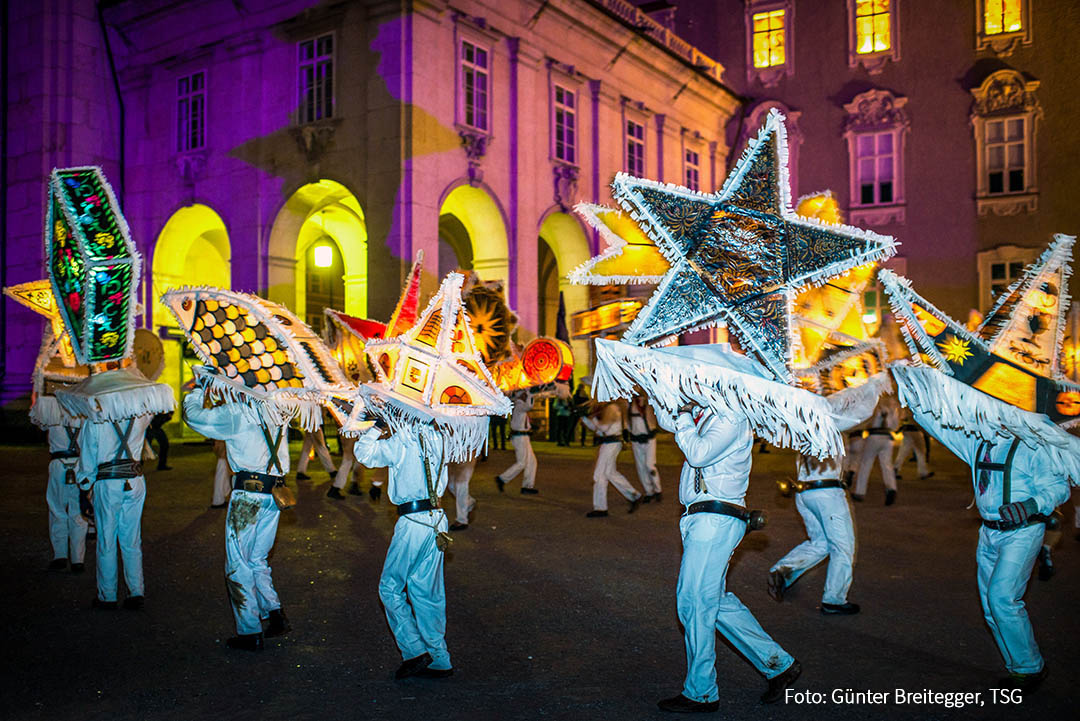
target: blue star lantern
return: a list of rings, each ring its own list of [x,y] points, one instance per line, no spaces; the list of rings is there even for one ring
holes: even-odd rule
[[[734,329],[746,350],[752,353],[783,382],[796,382],[789,369],[796,337],[791,322],[794,295],[807,286],[820,284],[862,265],[894,255],[896,242],[890,237],[844,225],[830,224],[796,215],[791,208],[786,162],[787,142],[782,114],[773,110],[755,140],[750,143],[719,194],[704,194],[619,173],[613,183],[613,196],[644,229],[672,265],[650,299],[623,337],[623,342],[649,346],[681,332],[722,324]]]

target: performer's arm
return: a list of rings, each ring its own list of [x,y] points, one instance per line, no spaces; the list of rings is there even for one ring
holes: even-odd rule
[[[84,490],[91,488],[96,480],[99,462],[98,455],[100,440],[100,430],[105,426],[87,421],[83,423],[79,438],[80,453],[76,467],[76,479],[80,488]]]
[[[978,444],[973,437],[960,430],[947,428],[942,425],[939,419],[932,414],[912,407],[913,418],[922,428],[962,460],[969,465],[973,463]]]
[[[227,404],[209,408],[204,407],[205,390],[200,387],[196,387],[183,398],[183,414],[188,425],[194,430],[207,438],[225,440],[236,435],[239,430],[238,426],[242,419],[239,413]]]
[[[1046,515],[1050,514],[1060,505],[1068,500],[1070,493],[1070,488],[1067,478],[1051,466],[1049,458],[1044,455],[1034,456],[1033,459],[1039,467],[1037,472],[1033,474],[1036,491],[1033,497],[1038,504],[1038,513]]]
[[[358,437],[353,448],[354,455],[359,463],[369,468],[385,467],[398,463],[402,446],[392,435],[384,439],[380,438],[382,430],[376,426],[369,429]]]
[[[702,468],[716,463],[744,429],[742,424],[726,422],[717,416],[703,433],[699,433],[698,428],[689,412],[682,412],[676,421],[675,440],[691,467]]]

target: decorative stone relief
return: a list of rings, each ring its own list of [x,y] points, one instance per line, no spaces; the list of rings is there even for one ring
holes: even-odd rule
[[[575,166],[558,163],[553,166],[554,200],[564,212],[569,212],[577,197],[577,185],[579,177],[579,169]]]

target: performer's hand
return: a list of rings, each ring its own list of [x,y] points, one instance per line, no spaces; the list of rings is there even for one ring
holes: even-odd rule
[[[1034,498],[1029,498],[1023,501],[1009,503],[1001,505],[998,510],[1002,521],[1009,523],[1018,525],[1026,523],[1030,517],[1038,514],[1038,505]]]
[[[692,413],[697,406],[695,403],[689,402],[682,405],[678,410],[678,414],[687,413]]]
[[[94,511],[91,496],[91,491],[79,489],[79,504],[81,515],[88,520],[92,519],[94,515]]]

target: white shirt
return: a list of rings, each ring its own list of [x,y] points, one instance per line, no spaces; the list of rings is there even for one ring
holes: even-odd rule
[[[133,418],[116,421],[121,433],[115,431],[112,421],[84,421],[79,439],[80,447],[80,455],[76,470],[77,481],[81,487],[87,488],[97,481],[97,469],[100,464],[114,461],[121,447],[120,436],[131,422],[131,430],[127,437],[128,456],[121,454],[121,458],[140,460],[144,441],[145,433],[153,417],[151,413]]]
[[[988,471],[986,476],[987,484],[983,490],[979,490],[981,471],[976,469],[976,462],[984,458],[977,457],[982,440],[961,430],[945,428],[932,414],[915,411],[914,417],[917,423],[971,467],[976,504],[982,518],[988,520],[1000,520],[998,509],[1004,502],[1020,502],[1032,497],[1037,502],[1038,512],[1047,515],[1068,499],[1070,490],[1067,478],[1061,470],[1052,467],[1049,457],[1039,449],[1032,449],[1022,442],[1018,446],[1012,462],[1009,499],[1003,499],[1004,474],[999,471]],[[989,450],[990,463],[1005,463],[1013,438],[998,438]]]
[[[686,506],[700,501],[719,500],[742,505],[748,485],[754,440],[749,422],[745,419],[722,419],[713,410],[705,409],[697,421],[688,413],[681,413],[674,423],[674,429],[664,424],[672,421],[657,412],[657,419],[665,429],[674,431],[676,442],[686,459],[681,471],[679,489],[680,502]],[[701,490],[695,489],[699,469]]]
[[[388,467],[387,493],[390,501],[396,505],[429,498],[424,466],[424,454],[415,431],[399,431],[384,439],[380,438],[380,429],[373,427],[358,437],[353,452],[358,462],[370,468]],[[442,497],[448,482],[446,463],[442,458],[442,438],[436,432],[426,435],[424,443],[427,457],[428,474],[438,473],[438,477],[432,479],[435,486],[436,497]]]
[[[533,396],[529,393],[521,393],[514,396],[513,401],[512,412],[510,420],[510,429],[513,431],[526,431],[531,430],[531,422],[529,415],[533,405]]]
[[[797,472],[798,480],[803,482],[823,480],[840,480],[840,462],[834,457],[820,460],[813,456],[799,454],[797,461]]]
[[[285,426],[268,427],[271,444],[281,434],[281,440],[277,452],[279,466],[270,463],[270,450],[263,433],[260,419],[254,410],[239,402],[228,403],[210,408],[204,408],[204,389],[195,387],[183,400],[183,411],[186,422],[192,429],[208,438],[225,441],[230,468],[234,471],[248,471],[280,476],[288,474],[290,468],[287,430]]]

